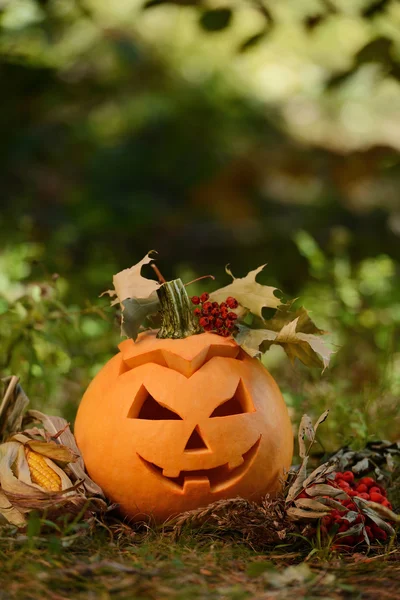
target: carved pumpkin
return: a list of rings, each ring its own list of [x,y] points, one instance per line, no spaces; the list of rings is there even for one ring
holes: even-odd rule
[[[141,333],[135,344],[130,338],[119,345],[120,352],[105,365],[89,386],[80,405],[75,426],[75,435],[91,478],[102,487],[108,497],[119,504],[121,513],[136,521],[151,515],[158,523],[180,512],[209,504],[219,499],[239,496],[257,501],[265,494],[277,492],[292,459],[292,430],[285,403],[275,381],[258,360],[249,357],[232,338],[223,338],[212,333],[204,333],[180,339],[158,339],[155,331]]]

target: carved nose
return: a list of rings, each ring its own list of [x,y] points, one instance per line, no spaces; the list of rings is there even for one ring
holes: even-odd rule
[[[202,437],[198,426],[196,426],[189,438],[187,442],[184,450],[187,451],[199,450],[208,449],[208,447]]]

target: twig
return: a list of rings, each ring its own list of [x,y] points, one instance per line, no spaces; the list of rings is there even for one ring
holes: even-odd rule
[[[215,280],[215,277],[212,275],[204,275],[189,282],[184,284],[185,286],[185,287],[190,285],[194,283],[203,279],[210,278],[213,280]]]
[[[152,265],[151,263],[151,267],[155,272],[158,278],[160,284],[166,283],[166,280],[161,273],[157,266],[153,263]]]

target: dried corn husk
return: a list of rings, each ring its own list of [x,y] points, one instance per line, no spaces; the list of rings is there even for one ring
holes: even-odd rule
[[[0,405],[0,440],[7,439],[0,446],[0,522],[7,522],[20,527],[26,526],[26,515],[32,510],[46,511],[48,518],[73,516],[83,511],[89,520],[95,512],[105,512],[107,508],[102,491],[85,473],[83,461],[67,422],[59,417],[50,417],[36,411],[31,411],[24,415],[28,400],[18,382],[18,378],[12,377],[5,380],[5,392]],[[40,470],[56,482],[55,491],[51,491],[47,480],[40,476]],[[35,426],[29,429],[18,431],[24,424],[33,422],[44,427]]]
[[[5,441],[9,436],[11,434],[21,429],[24,413],[29,403],[29,400],[23,390],[19,383],[19,378],[15,376],[11,376],[1,380],[0,385],[0,392],[3,385],[4,391],[0,405],[0,442]]]

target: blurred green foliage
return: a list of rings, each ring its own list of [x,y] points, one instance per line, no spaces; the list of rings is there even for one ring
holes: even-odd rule
[[[303,410],[315,415],[331,406],[329,448],[348,442],[361,444],[370,436],[399,438],[400,428],[397,406],[399,393],[400,231],[400,84],[400,8],[395,1],[290,0],[235,3],[170,2],[131,0],[14,0],[0,3],[0,84],[3,91],[0,115],[0,368],[3,374],[17,373],[35,405],[73,418],[80,396],[97,369],[114,353],[119,337],[115,314],[98,294],[110,286],[112,274],[138,261],[152,247],[160,251],[160,269],[168,279],[180,274],[186,281],[209,272],[217,276],[219,285],[229,282],[223,267],[228,262],[237,276],[268,261],[263,279],[294,296],[300,296],[319,326],[326,327],[338,349],[331,369],[323,375],[290,366],[276,350],[266,360],[281,384],[296,421]],[[213,287],[206,282],[192,291]]]

